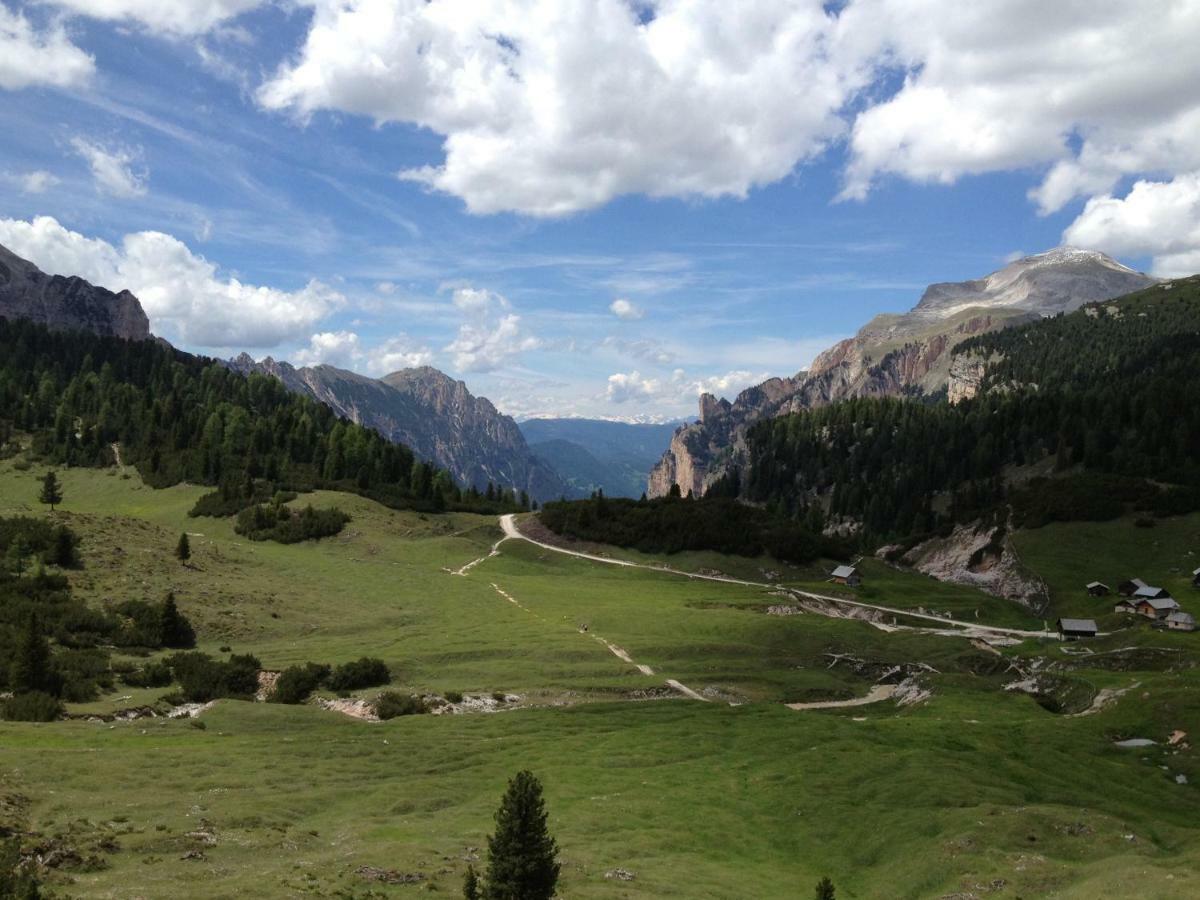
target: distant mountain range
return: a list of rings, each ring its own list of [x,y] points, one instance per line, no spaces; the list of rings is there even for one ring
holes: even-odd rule
[[[0,315],[13,319],[26,319],[56,329],[84,329],[103,336],[140,340],[150,336],[148,319],[136,297],[128,291],[117,293],[93,285],[81,278],[45,274],[32,263],[19,257],[0,244]]]
[[[537,418],[521,422],[519,426],[532,452],[555,469],[568,486],[567,496],[587,496],[597,489],[612,497],[638,497],[645,491],[646,475],[660,457],[681,420],[659,424],[639,424],[606,420],[574,418]]]
[[[245,353],[228,364],[245,375],[255,372],[276,377],[292,390],[312,397],[352,421],[372,428],[391,440],[409,446],[419,458],[430,460],[449,471],[463,485],[485,489],[489,483],[526,492],[537,501],[551,500],[571,491],[552,466],[533,455],[514,419],[501,413],[486,399],[473,396],[464,384],[431,367],[407,369],[376,379],[327,365],[300,368],[269,358],[257,362]]]
[[[1126,294],[1152,285],[1157,280],[1127,267],[1100,252],[1063,247],[1016,261],[980,280],[930,285],[910,313],[878,315],[854,336],[820,354],[809,369],[790,377],[774,378],[741,392],[732,403],[706,394],[700,398],[700,421],[677,431],[649,478],[648,490],[651,496],[664,496],[674,483],[698,496],[733,466],[743,465],[746,456],[745,433],[750,426],[765,419],[853,397],[950,393],[970,390],[970,380],[979,373],[951,371],[953,345],[968,337],[1076,309],[1085,304]]]

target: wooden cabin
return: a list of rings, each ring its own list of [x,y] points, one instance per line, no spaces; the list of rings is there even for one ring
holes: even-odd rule
[[[1094,581],[1086,585],[1087,593],[1094,597],[1098,597],[1107,596],[1110,592],[1110,588],[1106,584],[1096,581]]]
[[[1060,618],[1057,622],[1057,629],[1061,640],[1077,640],[1083,638],[1092,638],[1097,636],[1098,630],[1095,620],[1087,619]]]
[[[1167,629],[1170,630],[1190,632],[1196,630],[1196,619],[1190,614],[1180,610],[1176,610],[1166,616],[1165,621]]]
[[[1178,603],[1170,597],[1157,598],[1142,598],[1137,600],[1137,612],[1145,617],[1156,620],[1163,619],[1178,608]]]
[[[854,566],[843,565],[836,567],[831,576],[834,583],[856,586],[861,583],[861,575]]]

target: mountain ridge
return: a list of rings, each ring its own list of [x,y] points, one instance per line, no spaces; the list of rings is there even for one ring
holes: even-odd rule
[[[908,313],[876,315],[854,336],[839,342],[817,356],[809,369],[788,377],[775,377],[741,392],[732,402],[706,394],[700,397],[700,422],[676,431],[667,450],[646,479],[649,496],[664,496],[676,484],[683,494],[701,495],[733,466],[746,462],[745,430],[765,419],[854,397],[956,392],[949,351],[958,340],[1080,308],[1084,304],[1119,296],[1154,284],[1158,280],[1130,269],[1099,251],[1060,247],[1016,260],[980,279],[931,284]]]
[[[85,329],[102,336],[139,340],[151,337],[148,318],[136,296],[127,290],[115,292],[93,284],[80,277],[47,274],[32,263],[0,244],[0,314],[13,319],[25,319],[58,330]]]
[[[556,472],[532,453],[514,419],[499,412],[488,399],[472,395],[464,383],[430,366],[401,370],[377,379],[325,364],[303,368],[268,357],[258,362],[244,352],[227,364],[246,375],[253,371],[275,377],[291,390],[316,399],[352,421],[372,428],[389,439],[410,446],[418,456],[448,470],[462,485],[485,489],[489,483],[526,492],[538,502],[560,496],[566,488]]]

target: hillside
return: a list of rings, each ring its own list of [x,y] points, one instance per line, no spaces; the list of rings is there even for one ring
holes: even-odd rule
[[[948,352],[962,380],[951,387],[959,402],[861,398],[763,421],[748,432],[749,462],[738,483],[721,486],[795,515],[826,514],[836,523],[859,522],[870,540],[901,538],[1000,512],[1015,525],[1033,527],[1055,520],[1101,520],[1115,518],[1132,507],[1160,517],[1200,508],[1200,465],[1194,449],[1200,445],[1200,276],[1169,282],[1071,313],[964,340]]]
[[[288,389],[312,397],[353,422],[373,429],[389,439],[411,447],[418,457],[448,470],[459,483],[483,491],[489,484],[527,494],[537,501],[558,497],[567,490],[557,473],[532,453],[514,420],[498,412],[488,399],[474,397],[463,383],[429,367],[401,370],[378,380],[327,365],[300,368],[269,358],[257,362],[244,353],[228,363],[236,372],[265,374],[280,380]]]
[[[97,334],[134,340],[144,340],[150,336],[148,319],[136,297],[126,289],[116,293],[93,285],[81,278],[45,274],[34,265],[0,245],[0,316],[14,320],[23,318],[56,329],[85,329]]]
[[[574,418],[557,419],[540,418],[524,420],[519,426],[534,453],[554,468],[571,489],[569,496],[587,496],[597,489],[612,497],[639,497],[645,490],[646,476],[668,445],[678,423],[664,424],[641,424]]]
[[[851,398],[888,396],[937,395],[951,384],[951,348],[966,337],[995,331],[1132,292],[1154,283],[1154,278],[1130,270],[1103,254],[1071,248],[1060,248],[1016,261],[980,280],[930,285],[914,308],[904,315],[879,315],[853,336],[817,356],[809,370],[788,378],[776,378],[742,392],[732,403],[705,395],[700,402],[700,422],[677,432],[649,479],[650,496],[666,495],[673,483],[699,496],[731,468],[747,464],[745,434],[757,422]]]

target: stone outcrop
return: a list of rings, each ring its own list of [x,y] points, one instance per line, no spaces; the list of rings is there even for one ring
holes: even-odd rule
[[[958,359],[953,348],[971,336],[1023,323],[1145,288],[1156,280],[1095,251],[1060,248],[1021,259],[980,280],[930,285],[910,313],[878,315],[853,337],[843,340],[817,356],[808,370],[789,378],[775,378],[742,392],[732,403],[705,394],[700,401],[700,421],[677,431],[661,461],[648,477],[648,495],[666,495],[673,483],[699,494],[733,467],[744,467],[747,460],[745,433],[755,422],[854,397],[928,395],[945,390],[952,403],[975,395],[982,380],[984,360]]]
[[[391,440],[409,446],[418,457],[449,471],[460,484],[485,489],[488,483],[529,493],[538,502],[559,497],[566,488],[556,473],[533,455],[513,418],[499,413],[488,399],[473,396],[464,384],[431,367],[407,369],[376,379],[326,365],[299,368],[270,358],[257,362],[245,353],[230,362],[230,367],[245,374],[255,372],[275,377],[291,390],[312,397],[353,422],[370,427]]]
[[[106,288],[93,285],[79,277],[47,274],[0,245],[0,316],[12,319],[27,319],[57,330],[81,329],[103,336],[142,340],[150,338],[149,321],[137,298],[127,290],[114,293]]]

